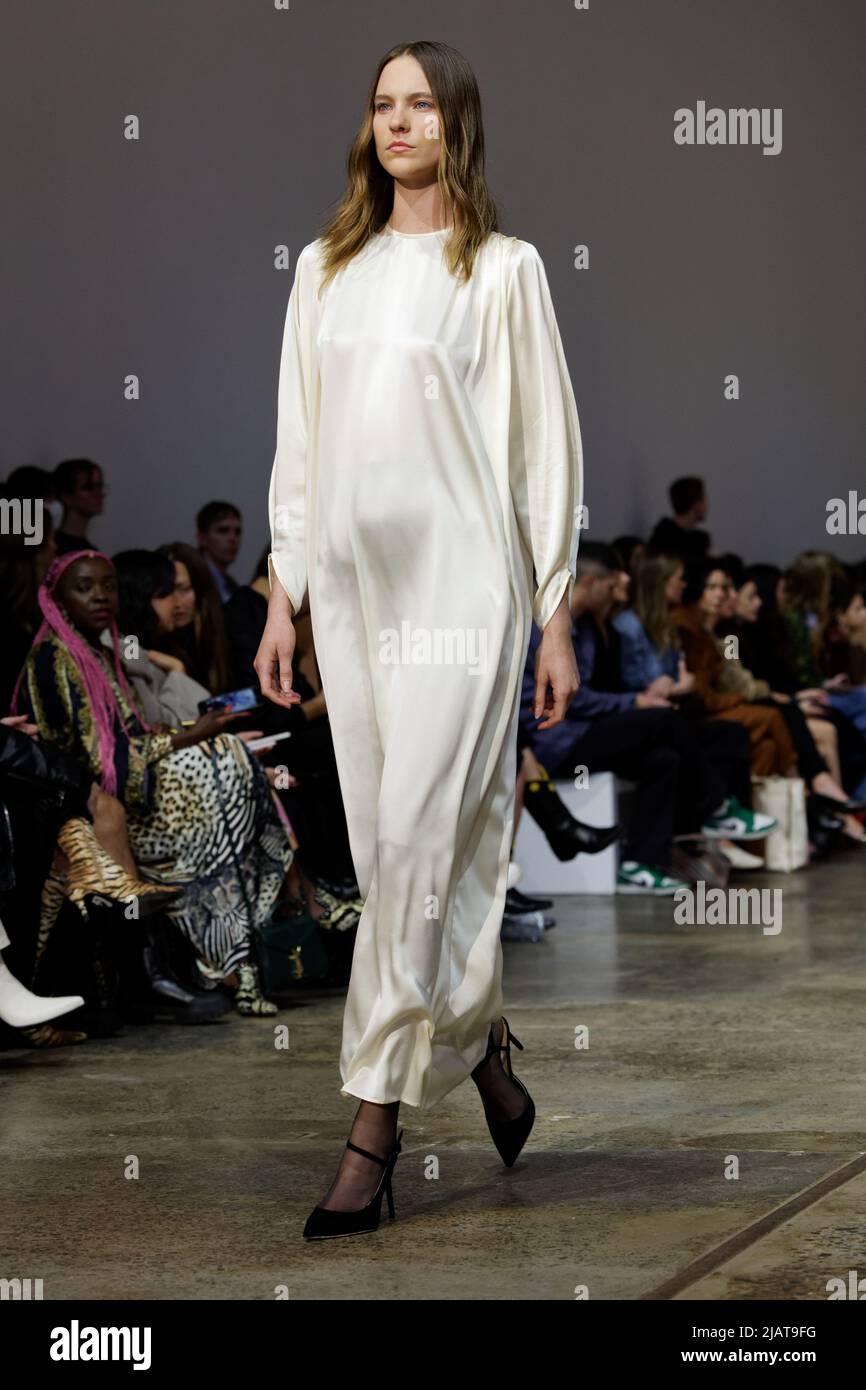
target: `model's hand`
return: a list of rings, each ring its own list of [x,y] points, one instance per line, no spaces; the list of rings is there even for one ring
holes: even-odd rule
[[[580,681],[571,635],[571,616],[566,599],[564,598],[543,631],[535,661],[535,690],[534,715],[536,719],[545,717],[537,727],[540,731],[555,726],[563,721],[570,702],[579,689]]]
[[[290,606],[285,598],[279,599],[274,591],[270,602],[267,621],[254,664],[263,696],[277,704],[289,708],[300,701],[300,694],[292,690],[292,662],[295,646],[295,635]]]

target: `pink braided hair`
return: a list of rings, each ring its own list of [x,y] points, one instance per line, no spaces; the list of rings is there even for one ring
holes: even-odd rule
[[[125,736],[129,737],[115,693],[98,658],[90,645],[62,613],[53,595],[61,577],[70,564],[85,558],[99,558],[115,569],[109,557],[96,550],[76,551],[59,556],[52,562],[38,591],[39,604],[44,618],[34,638],[34,646],[51,633],[58,637],[72,657],[81,677],[97,731],[101,772],[101,786],[106,793],[116,796],[117,786],[114,760],[115,742],[115,717],[119,720]],[[119,653],[119,636],[116,624],[113,619],[110,626],[114,659],[114,667],[117,680],[144,732],[152,732],[137,706],[122,668]],[[12,714],[17,712],[18,697],[24,674],[22,669],[15,686],[11,707]]]

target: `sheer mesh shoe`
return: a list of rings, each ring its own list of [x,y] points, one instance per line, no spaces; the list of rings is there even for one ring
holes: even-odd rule
[[[346,1147],[381,1166],[384,1170],[376,1190],[368,1203],[362,1208],[352,1211],[340,1211],[317,1206],[307,1220],[303,1233],[304,1239],[323,1239],[374,1232],[379,1224],[383,1196],[387,1197],[389,1217],[394,1219],[395,1211],[392,1188],[392,1177],[395,1165],[401,1149],[402,1129],[386,1159],[348,1141]]]
[[[521,1042],[510,1030],[507,1020],[503,1017],[501,1021],[503,1026],[502,1041],[498,1046],[493,1040],[493,1029],[491,1028],[486,1055],[471,1073],[474,1081],[493,1056],[501,1052],[505,1054],[504,1068],[509,1079],[522,1091],[526,1098],[526,1104],[522,1113],[514,1119],[506,1120],[493,1117],[485,1104],[485,1116],[492,1139],[506,1167],[512,1167],[526,1142],[533,1126],[536,1112],[533,1100],[527,1089],[513,1072],[510,1047],[512,1040],[518,1049],[524,1050]]]

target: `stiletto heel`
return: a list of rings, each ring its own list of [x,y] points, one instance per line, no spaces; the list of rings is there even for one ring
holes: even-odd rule
[[[485,1104],[485,1116],[492,1139],[506,1167],[512,1167],[521,1151],[532,1129],[536,1114],[534,1102],[526,1087],[513,1072],[510,1047],[512,1041],[519,1050],[524,1050],[523,1045],[510,1029],[507,1021],[503,1016],[503,1040],[498,1046],[494,1042],[491,1028],[486,1054],[472,1071],[471,1075],[474,1080],[493,1055],[505,1053],[505,1069],[509,1079],[515,1083],[526,1097],[527,1103],[520,1115],[510,1120],[496,1119],[490,1115]]]
[[[353,1211],[336,1211],[317,1206],[307,1220],[303,1233],[304,1239],[321,1239],[368,1233],[376,1230],[380,1219],[383,1194],[387,1199],[389,1216],[393,1220],[395,1213],[392,1185],[392,1177],[397,1158],[401,1150],[402,1128],[387,1158],[372,1153],[348,1141],[346,1147],[383,1167],[383,1173],[376,1190],[370,1200],[363,1208]]]

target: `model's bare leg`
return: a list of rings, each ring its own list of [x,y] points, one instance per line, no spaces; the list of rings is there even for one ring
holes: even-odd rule
[[[383,1168],[378,1164],[349,1149],[345,1149],[334,1181],[319,1205],[329,1210],[342,1211],[358,1210],[369,1202],[381,1180]],[[385,1159],[393,1147],[396,1137],[399,1103],[381,1104],[361,1100],[349,1137],[352,1142]]]

